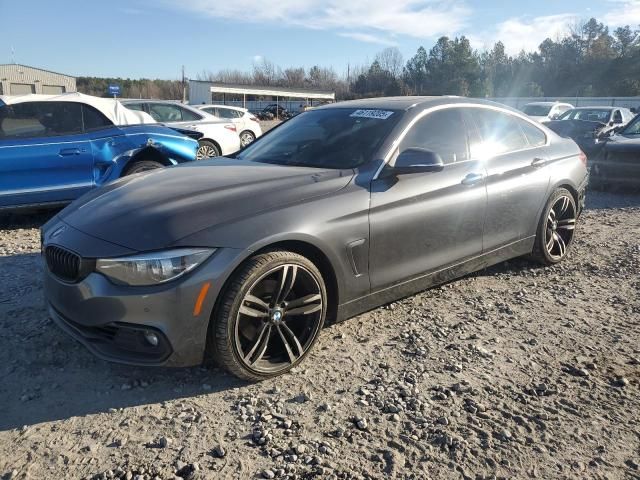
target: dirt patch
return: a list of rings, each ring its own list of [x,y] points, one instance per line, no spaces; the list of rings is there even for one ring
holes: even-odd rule
[[[314,351],[295,373],[257,384],[247,384],[216,370],[131,368],[100,361],[49,322],[43,306],[38,228],[48,215],[3,217],[0,224],[0,478],[135,478],[139,479],[304,478],[362,479],[367,478],[542,478],[640,478],[640,196],[591,192],[570,257],[558,267],[542,268],[518,259],[386,306],[324,330]]]

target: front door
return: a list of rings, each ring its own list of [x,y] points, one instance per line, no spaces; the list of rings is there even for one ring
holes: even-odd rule
[[[418,121],[409,131],[400,144],[399,152],[412,147],[422,148],[439,153],[445,164],[443,170],[436,172],[391,176],[384,176],[372,182],[370,217],[370,274],[372,291],[380,290],[406,280],[450,266],[481,254],[483,249],[482,234],[485,217],[487,197],[485,183],[485,171],[482,163],[470,159],[468,144],[468,131],[460,108],[448,108],[430,113]]]
[[[65,202],[73,200],[93,187],[93,159],[89,138],[83,131],[81,104],[73,102],[26,102],[0,107],[0,207],[61,202]]]

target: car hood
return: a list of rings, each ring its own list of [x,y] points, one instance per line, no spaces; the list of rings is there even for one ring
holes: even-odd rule
[[[332,170],[304,167],[282,166],[227,159],[215,159],[189,163],[126,177],[83,196],[60,213],[59,218],[71,226],[89,235],[136,251],[155,250],[169,247],[180,239],[205,229],[235,221],[337,191],[345,187],[353,176],[353,170]]]
[[[605,147],[608,152],[637,152],[640,158],[640,135],[631,135],[617,134],[608,138],[606,142]]]

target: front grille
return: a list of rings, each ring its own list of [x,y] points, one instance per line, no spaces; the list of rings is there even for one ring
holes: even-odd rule
[[[53,245],[47,247],[45,251],[46,260],[49,271],[63,280],[70,282],[74,282],[78,280],[80,275],[81,259],[78,255],[63,248]]]

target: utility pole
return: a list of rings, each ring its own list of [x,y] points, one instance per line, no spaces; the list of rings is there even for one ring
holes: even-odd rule
[[[186,104],[186,88],[185,69],[183,64],[182,67],[182,103],[185,104]]]

